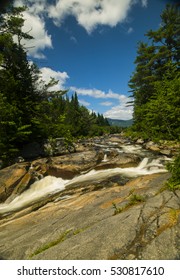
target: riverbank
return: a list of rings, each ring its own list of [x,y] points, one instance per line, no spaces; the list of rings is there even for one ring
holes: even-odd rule
[[[32,162],[24,162],[1,170],[1,198],[5,203],[0,205],[1,216],[0,225],[0,258],[5,259],[180,259],[180,246],[179,242],[180,232],[180,191],[171,192],[164,187],[166,181],[170,176],[164,167],[165,163],[172,158],[144,149],[141,144],[133,144],[118,134],[104,139],[97,138],[84,143],[79,143],[78,152],[49,159],[39,159]],[[34,185],[33,180],[38,180]]]

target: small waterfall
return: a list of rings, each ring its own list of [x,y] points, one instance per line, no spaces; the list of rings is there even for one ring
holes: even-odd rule
[[[142,149],[141,146],[137,145],[121,145],[122,150],[126,153],[128,153],[141,154],[142,153]]]
[[[103,158],[102,162],[107,162],[108,161],[107,158],[107,154],[104,154],[104,158]]]
[[[148,158],[144,158],[140,163],[137,168],[141,170],[144,169],[147,165],[149,159]]]
[[[65,180],[51,176],[48,176],[32,184],[29,189],[25,191],[9,203],[6,203],[0,204],[0,214],[2,214],[19,210],[25,207],[25,206],[29,206],[33,203],[36,202],[49,195],[65,189],[65,185],[68,181],[69,180]]]
[[[67,186],[75,187],[81,183],[86,183],[90,182],[91,183],[96,182],[103,179],[104,180],[112,176],[121,174],[127,177],[138,177],[136,176],[151,174],[163,172],[168,172],[160,162],[160,159],[155,159],[151,160],[146,157],[140,163],[137,167],[119,168],[114,168],[103,170],[92,170],[86,174],[82,174],[73,178],[72,180],[64,180],[61,178],[57,178],[52,176],[48,176],[41,179],[32,184],[29,189],[25,191],[10,202],[6,203],[0,204],[0,214],[4,214],[14,212],[31,205],[35,202],[37,202],[50,195],[58,192],[64,190]],[[104,161],[107,161],[107,156],[105,153]]]
[[[157,173],[167,172],[167,170],[161,164],[155,166],[157,167],[153,169],[149,168],[151,165],[151,163],[148,164],[149,159],[148,158],[144,158],[137,167],[117,168],[112,168],[104,170],[92,170],[89,172],[85,174],[83,174],[74,178],[67,183],[66,186],[74,185],[80,183],[87,182],[91,182],[91,183],[95,182],[99,180],[105,179],[112,176],[122,174],[122,175],[130,178],[139,176]]]

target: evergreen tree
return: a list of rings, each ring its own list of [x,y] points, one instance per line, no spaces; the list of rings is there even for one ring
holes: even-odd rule
[[[9,5],[5,14],[0,14],[0,157],[6,165],[16,156],[20,154],[20,151],[23,145],[35,141],[41,142],[49,138],[55,138],[64,137],[68,144],[75,137],[101,135],[109,130],[109,125],[106,119],[101,114],[90,113],[88,109],[79,104],[77,93],[73,94],[71,99],[66,95],[67,91],[61,90],[55,91],[51,88],[59,82],[53,79],[46,84],[40,79],[40,72],[37,66],[33,63],[28,61],[27,52],[22,43],[22,39],[31,40],[32,38],[29,34],[22,31],[24,21],[22,13],[25,9],[24,7],[20,8],[15,8]]]
[[[42,138],[44,134],[44,130],[39,130],[39,120],[37,120],[37,116],[39,116],[39,111],[41,102],[50,99],[49,88],[55,84],[55,81],[51,81],[46,86],[40,79],[40,71],[36,65],[28,61],[26,49],[24,47],[21,43],[22,39],[29,40],[33,38],[29,34],[22,31],[24,21],[22,13],[25,9],[24,7],[20,7],[16,8],[12,6],[8,6],[6,13],[0,15],[0,93],[2,99],[0,105],[0,147],[1,145],[0,154],[1,158],[8,161],[8,158],[12,157],[12,154],[16,155],[23,144]],[[6,112],[10,112],[9,116]]]
[[[14,8],[11,6],[8,11],[10,13],[2,14],[0,16],[0,87],[0,91],[2,100],[0,110],[0,116],[2,133],[0,137],[0,144],[2,148],[0,153],[3,158],[9,157],[12,153],[12,151],[16,152],[20,144],[27,139],[32,132],[31,129],[31,119],[33,112],[33,108],[34,102],[38,101],[39,97],[34,86],[37,79],[37,69],[32,65],[30,65],[27,59],[26,53],[20,43],[22,38],[31,39],[30,35],[26,34],[21,31],[24,21],[20,12],[24,11],[24,8]],[[14,41],[14,36],[17,36],[17,42]],[[5,113],[9,110],[10,112],[10,116]],[[9,121],[9,117],[13,120]]]
[[[177,6],[167,5],[161,16],[161,20],[162,20],[160,28],[156,31],[149,30],[146,35],[151,43],[151,45],[141,42],[138,44],[137,57],[135,61],[136,67],[135,71],[130,79],[129,84],[132,93],[134,110],[134,122],[133,129],[143,134],[144,137],[151,138],[158,135],[164,137],[172,138],[177,137],[177,121],[167,116],[165,118],[165,114],[177,116],[174,102],[171,102],[171,98],[177,101],[176,95],[178,95],[178,89],[172,94],[172,84],[169,80],[170,78],[168,71],[173,68],[171,79],[178,88],[179,80],[176,74],[179,68],[179,43],[178,38],[180,17]],[[169,85],[169,90],[164,90],[168,87]],[[163,118],[160,113],[163,112]],[[167,106],[164,105],[168,102]],[[172,134],[172,128],[174,132]]]
[[[172,63],[168,63],[168,69],[163,76],[162,80],[155,83],[155,92],[153,96],[146,105],[146,119],[145,119],[147,128],[146,132],[149,138],[153,135],[156,139],[160,138],[173,139],[180,139],[180,97],[179,93],[180,87],[180,76],[175,67]]]

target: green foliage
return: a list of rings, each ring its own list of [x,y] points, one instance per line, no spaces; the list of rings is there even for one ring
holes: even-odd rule
[[[123,207],[117,207],[117,206],[114,202],[112,203],[114,210],[114,215],[116,215],[122,212],[125,208]]]
[[[11,158],[17,155],[22,143],[27,143],[31,138],[34,138],[35,132],[32,123],[33,116],[35,115],[35,105],[42,100],[42,93],[38,88],[39,71],[35,65],[29,63],[26,52],[21,44],[22,38],[31,39],[32,37],[22,31],[24,21],[21,14],[24,10],[24,8],[14,8],[10,6],[7,11],[8,13],[0,15],[0,81],[1,79],[0,88],[0,148],[0,156],[4,162],[8,162]]]
[[[136,67],[135,71],[130,79],[129,83],[134,101],[134,120],[133,131],[138,132],[140,136],[146,139],[178,139],[180,134],[180,104],[179,89],[180,83],[178,71],[179,69],[179,46],[178,35],[180,15],[177,6],[167,5],[166,9],[162,12],[161,18],[162,22],[158,30],[154,31],[150,30],[146,35],[150,44],[141,42],[138,44],[137,57],[135,61]]]
[[[35,256],[52,247],[55,246],[60,243],[66,240],[66,239],[71,232],[73,230],[69,229],[71,230],[67,230],[63,233],[56,239],[50,242],[43,245],[30,255],[29,259],[30,257],[30,259]]]
[[[135,194],[133,194],[130,196],[130,200],[128,204],[129,205],[133,205],[138,203],[146,201],[145,200],[145,198],[143,196]]]
[[[171,176],[167,183],[168,188],[173,191],[177,189],[180,189],[180,152],[176,157],[173,162],[167,164],[167,168],[168,170],[171,174]]]
[[[35,64],[29,63],[26,51],[21,43],[22,39],[31,40],[32,36],[28,33],[23,32],[22,28],[24,24],[22,13],[26,9],[23,7],[15,8],[11,5],[7,7],[6,12],[0,15],[0,107],[0,157],[6,165],[11,163],[11,159],[18,155],[23,145],[35,141],[41,142],[49,138],[51,143],[53,139],[63,137],[67,148],[71,145],[74,137],[101,135],[108,132],[109,125],[107,121],[102,115],[91,113],[83,106],[79,105],[77,94],[72,95],[71,100],[66,96],[67,91],[55,91],[51,89],[59,82],[52,78],[46,85],[40,78],[40,72],[38,68]]]
[[[24,125],[22,120],[21,117],[21,113],[14,105],[7,102],[7,98],[1,93],[0,94],[0,153],[1,157],[4,162],[8,162],[8,159],[13,157],[17,155],[18,151],[18,145],[13,144],[16,143],[22,143],[22,142],[27,140],[30,134],[31,134],[30,125]]]
[[[157,81],[155,84],[155,92],[153,96],[146,105],[146,124],[149,128],[148,133],[149,137],[153,134],[155,138],[159,137],[159,139],[178,139],[180,136],[180,97],[179,93],[180,83],[180,79],[175,72],[173,77],[173,72],[172,67],[169,66],[169,70],[171,70],[171,76],[168,71],[163,77],[162,81]]]
[[[129,200],[128,203],[121,207],[117,207],[117,206],[114,202],[112,203],[114,210],[114,215],[116,215],[120,213],[129,208],[129,207],[142,202],[145,202],[145,197],[141,196],[143,195],[133,194],[135,190],[136,189],[132,189],[129,193],[128,198],[129,196]]]

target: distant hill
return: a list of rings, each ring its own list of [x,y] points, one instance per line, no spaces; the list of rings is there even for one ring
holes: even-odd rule
[[[108,121],[111,126],[126,127],[128,127],[132,125],[133,123],[133,119],[128,120],[124,120],[114,119],[107,118]]]

